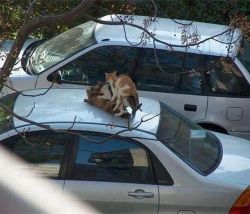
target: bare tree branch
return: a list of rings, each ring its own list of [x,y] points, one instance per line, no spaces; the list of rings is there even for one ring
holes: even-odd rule
[[[33,11],[35,3],[36,3],[36,0],[32,0],[34,1],[30,1],[30,4],[28,9],[25,15],[24,21],[23,24],[24,25],[27,23]]]
[[[50,86],[47,88],[43,90],[45,90],[44,92],[32,95],[23,93],[22,91],[19,91],[13,87],[12,87],[9,85],[4,83],[3,86],[4,86],[10,89],[11,90],[15,91],[14,92],[23,96],[30,97],[35,97],[44,95],[49,91],[50,91],[51,88],[53,88],[54,82],[52,82]]]

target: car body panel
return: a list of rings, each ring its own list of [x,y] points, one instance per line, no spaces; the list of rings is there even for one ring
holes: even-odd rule
[[[115,213],[121,213],[142,214],[147,213],[154,214],[158,214],[158,189],[157,185],[138,184],[130,183],[123,183],[87,181],[78,181],[66,180],[65,185],[65,190],[67,190],[78,196],[80,200],[87,202],[98,210],[102,213],[112,214]],[[138,189],[155,194],[152,198],[145,198],[139,199],[129,196],[128,193],[136,191]]]
[[[195,213],[209,214],[213,213],[218,214],[224,214],[228,213],[231,207],[234,202],[239,196],[239,194],[243,190],[239,187],[231,188],[228,186],[222,184],[218,185],[216,183],[209,185],[209,182],[203,182],[205,183],[196,184],[195,182],[195,186],[184,185],[171,187],[163,186],[159,186],[160,204],[159,213],[177,213],[183,211],[187,211]],[[198,206],[197,201],[200,201]],[[175,207],[178,207],[177,211]],[[212,209],[209,207],[213,207]]]
[[[228,213],[229,208],[239,196],[241,191],[245,189],[247,185],[228,182],[226,180],[231,178],[219,179],[210,179],[210,175],[206,176],[201,175],[191,168],[181,160],[176,158],[176,156],[162,144],[157,141],[147,140],[141,140],[153,153],[157,154],[157,156],[174,180],[174,184],[171,186],[163,185],[159,185],[160,204],[159,213],[177,213],[183,211],[189,211],[195,213],[202,213],[206,214],[215,213]],[[218,134],[221,138],[222,144],[225,135]],[[211,212],[210,206],[214,208]],[[200,201],[197,207],[197,200]],[[237,179],[241,180],[240,175]],[[228,139],[232,139],[230,135]],[[217,137],[217,133],[213,132],[216,135]],[[225,197],[226,194],[229,197]]]
[[[37,80],[37,76],[30,75],[26,75],[28,74],[24,72],[25,73],[21,73],[18,75],[13,75],[7,78],[6,83],[6,85],[2,88],[1,92],[1,96],[4,96],[13,93],[17,91],[21,92],[21,91],[35,88],[35,85]]]
[[[206,116],[207,108],[207,101],[208,97],[206,96],[191,95],[185,94],[164,93],[157,92],[143,91],[139,91],[139,95],[144,97],[153,98],[163,102],[184,116],[188,118],[192,118],[192,121],[197,121],[204,120]],[[192,106],[195,108],[190,110],[185,110],[185,106],[188,106],[186,105]]]
[[[154,32],[155,38],[166,43],[155,42],[156,46],[162,46],[170,50],[181,51],[187,51],[182,39],[182,34],[183,24],[188,24],[192,23],[188,29],[190,30],[190,34],[198,34],[195,31],[197,28],[201,33],[199,41],[207,40],[199,45],[192,45],[192,41],[188,41],[189,46],[188,51],[193,53],[213,55],[228,56],[235,56],[237,53],[238,46],[240,42],[241,35],[239,30],[234,30],[236,31],[230,33],[230,27],[224,25],[212,24],[198,22],[194,22],[182,20],[177,20],[162,18],[157,17],[155,21],[151,22],[148,26],[148,32]],[[136,44],[143,47],[144,43],[140,43],[143,30],[139,28],[135,27],[129,26],[130,22],[127,21],[128,25],[113,25],[109,25],[97,24],[95,32],[96,38],[98,42],[102,41],[104,39],[108,39],[115,42],[120,41],[129,44]],[[121,22],[119,21],[127,18],[122,15],[107,15],[101,18],[101,20],[106,21]],[[145,16],[138,16],[134,17],[132,16],[132,23],[138,26],[143,28],[145,25]],[[153,40],[149,40],[146,44],[151,47],[154,45]],[[233,52],[228,53],[228,45],[229,41]],[[216,35],[218,35],[216,40],[212,39],[208,39]],[[173,46],[171,48],[166,44],[170,44]],[[124,32],[126,32],[126,36],[125,38]],[[122,37],[119,35],[124,35]]]
[[[217,133],[214,133],[220,140],[222,144],[223,154],[223,156],[220,164],[215,171],[208,175],[207,177],[212,179],[219,180],[226,182],[235,183],[241,185],[249,185],[250,181],[250,146],[249,141],[248,141],[244,139],[233,137],[228,137],[228,135],[221,134]]]
[[[208,99],[208,105],[206,117],[205,121],[214,121],[214,124],[224,128],[229,133],[233,135],[235,134],[233,133],[242,133],[241,137],[242,136],[246,137],[248,140],[250,137],[250,115],[248,112],[250,108],[250,105],[249,98],[245,97],[239,98],[229,97],[213,96],[209,96]]]

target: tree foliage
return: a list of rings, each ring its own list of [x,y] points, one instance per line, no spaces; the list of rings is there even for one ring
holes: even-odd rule
[[[240,14],[242,16],[246,17],[250,15],[250,0],[154,0],[157,10],[157,16],[178,19],[182,19],[223,24],[230,24],[230,18]],[[84,12],[80,18],[72,23],[58,25],[52,27],[50,26],[36,29],[30,36],[38,38],[49,38],[63,31],[80,23],[82,23],[94,17],[99,17],[108,14],[115,13],[119,13],[143,15],[153,16],[155,12],[155,8],[151,0],[97,0],[87,12]],[[21,26],[29,5],[30,0],[2,0],[0,8],[0,39],[12,39],[16,37],[18,30]],[[80,3],[80,0],[37,0],[31,17],[37,17],[41,15],[54,15],[63,13],[74,7]]]

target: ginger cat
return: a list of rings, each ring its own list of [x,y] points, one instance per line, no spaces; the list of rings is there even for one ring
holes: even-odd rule
[[[110,102],[114,102],[116,99],[116,104],[114,108],[113,107],[113,112],[115,112],[119,108],[119,112],[114,114],[116,115],[114,116],[120,116],[124,114],[125,113],[124,108],[128,106],[130,106],[133,110],[133,114],[136,111],[139,105],[139,100],[138,95],[135,84],[134,83],[128,75],[121,75],[117,76],[115,71],[111,73],[105,73],[106,77],[106,82],[110,84],[112,93],[113,94]],[[131,99],[132,97],[132,101],[131,103]]]

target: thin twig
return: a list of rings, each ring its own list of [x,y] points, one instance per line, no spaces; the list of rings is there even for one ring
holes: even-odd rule
[[[12,87],[7,84],[3,83],[5,84],[2,85],[12,90],[18,94],[19,94],[26,97],[33,97],[42,96],[44,95],[53,87],[54,83],[53,81],[49,88],[43,89],[41,90],[46,90],[42,93],[32,95],[23,93],[25,91],[19,91]]]

